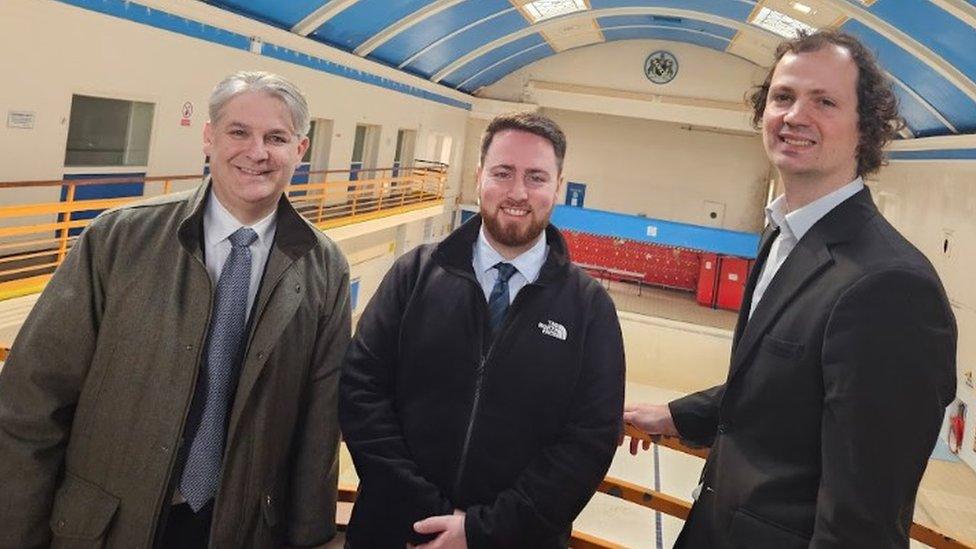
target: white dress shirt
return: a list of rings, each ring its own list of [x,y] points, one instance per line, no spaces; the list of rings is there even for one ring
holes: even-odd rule
[[[230,253],[232,246],[228,237],[239,229],[246,226],[236,219],[219,201],[211,189],[203,217],[205,263],[215,289],[222,269]],[[247,305],[247,319],[253,306],[274,238],[276,229],[276,209],[271,214],[250,226],[257,234],[257,239],[249,246],[252,256],[250,280]]]
[[[507,260],[491,246],[485,234],[485,229],[482,224],[478,238],[473,247],[473,268],[478,281],[482,288],[487,302],[498,277],[498,271],[493,267],[500,262],[506,262],[512,264],[517,270],[508,281],[510,305],[520,290],[526,285],[536,280],[548,254],[549,248],[544,230],[531,248],[511,260]]]
[[[789,212],[785,195],[781,195],[766,208],[766,217],[769,225],[780,230],[779,234],[772,244],[761,273],[754,290],[749,314],[750,318],[774,277],[790,253],[811,227],[834,208],[864,188],[863,178],[857,177],[856,179],[842,187],[798,209]]]

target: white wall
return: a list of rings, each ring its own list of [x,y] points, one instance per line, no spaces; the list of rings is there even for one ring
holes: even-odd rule
[[[976,243],[976,161],[954,162],[895,162],[883,169],[870,186],[886,217],[932,261],[946,288],[958,324],[959,334],[957,361],[958,379],[957,396],[967,404],[966,432],[960,456],[972,467],[976,467],[976,391],[964,381],[965,372],[976,374]],[[949,253],[943,253],[944,240],[949,237]],[[945,440],[946,434],[944,429],[941,437]]]

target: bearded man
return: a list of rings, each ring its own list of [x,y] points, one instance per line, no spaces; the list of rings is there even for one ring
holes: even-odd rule
[[[346,536],[349,547],[403,547],[405,543],[451,547],[566,547],[574,517],[582,510],[608,469],[620,429],[624,383],[624,357],[621,333],[614,306],[604,289],[570,262],[563,237],[549,221],[559,189],[566,146],[564,133],[547,117],[525,113],[499,116],[489,123],[483,138],[477,178],[481,212],[438,244],[421,246],[399,258],[367,306],[345,360],[340,386],[340,423],[362,483]]]

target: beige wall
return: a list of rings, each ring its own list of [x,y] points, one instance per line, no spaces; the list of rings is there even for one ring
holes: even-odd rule
[[[567,134],[568,148],[564,171],[567,180],[587,184],[585,207],[702,225],[710,224],[702,203],[709,201],[725,204],[724,229],[757,232],[762,228],[762,210],[767,184],[768,164],[758,137],[686,129],[674,124],[629,118],[545,109],[544,113],[556,120]]]
[[[728,372],[732,333],[728,331],[625,312],[618,312],[624,341],[627,364],[627,381],[685,393],[695,392],[724,382]]]
[[[959,328],[959,339],[957,359],[958,379],[957,395],[968,407],[966,429],[961,456],[972,467],[976,468],[976,439],[976,390],[964,382],[966,372],[976,373],[976,252],[976,162],[896,162],[883,169],[875,182],[869,182],[876,201],[886,217],[931,260],[940,275],[948,293]],[[948,254],[942,251],[947,237],[949,241]]]
[[[734,56],[690,44],[652,40],[626,40],[606,43],[572,50],[537,61],[480,90],[479,96],[512,101],[525,100],[525,85],[532,80],[611,88],[620,90],[723,101],[742,102],[746,90],[765,75],[763,70],[750,62]],[[649,54],[660,49],[671,51],[679,61],[679,71],[675,79],[664,85],[652,84],[643,74],[644,61]]]
[[[338,169],[348,168],[356,123],[381,125],[377,165],[392,166],[397,129],[404,128],[418,130],[416,151],[424,151],[431,134],[451,135],[455,143],[463,142],[468,111],[319,72],[307,68],[47,0],[5,0],[0,8],[0,45],[7,82],[0,90],[0,109],[5,118],[6,110],[23,110],[36,112],[36,126],[29,130],[0,128],[0,180],[61,179],[72,93],[152,102],[155,106],[148,170],[150,175],[201,173],[204,159],[200,145],[208,95],[218,79],[236,70],[253,69],[275,71],[294,81],[308,96],[312,117],[334,120],[329,166]],[[237,17],[219,14],[207,22],[248,35],[254,31]],[[259,27],[264,39],[294,46],[295,35],[266,25]],[[195,108],[190,127],[180,126],[182,105],[189,100]],[[311,55],[327,56],[326,47],[302,39]],[[456,192],[458,180],[453,169],[448,186]],[[377,74],[386,68],[376,65]]]

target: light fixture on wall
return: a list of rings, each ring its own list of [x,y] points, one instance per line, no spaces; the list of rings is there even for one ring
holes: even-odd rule
[[[817,12],[813,8],[807,5],[800,2],[792,2],[791,5],[793,9],[797,11],[806,15],[811,15]]]

